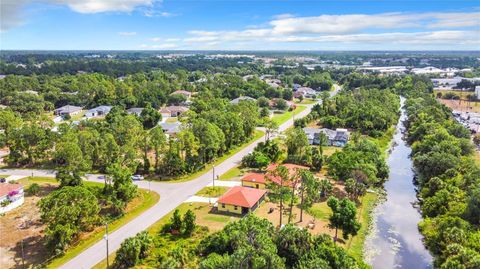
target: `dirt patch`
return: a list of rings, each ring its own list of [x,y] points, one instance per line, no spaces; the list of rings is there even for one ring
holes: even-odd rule
[[[480,102],[474,102],[463,100],[453,100],[437,99],[438,101],[447,106],[453,110],[464,112],[475,112],[480,113]]]
[[[41,192],[36,196],[30,196],[26,195],[24,204],[0,217],[0,268],[12,268],[21,267],[22,263],[22,238],[23,240],[23,249],[25,261],[25,265],[27,268],[31,266],[42,262],[48,254],[44,244],[44,230],[46,226],[40,222],[40,213],[37,204],[40,199],[55,190],[56,186],[49,184],[41,184]]]

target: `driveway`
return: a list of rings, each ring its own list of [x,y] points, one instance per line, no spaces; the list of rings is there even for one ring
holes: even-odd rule
[[[109,254],[115,252],[126,238],[131,237],[144,230],[145,230],[171,211],[191,197],[200,190],[209,185],[212,181],[212,175],[213,171],[211,169],[197,178],[187,182],[173,183],[156,182],[138,181],[134,183],[141,188],[150,189],[158,193],[161,196],[159,202],[143,213],[120,228],[109,234]],[[106,258],[106,242],[102,239],[60,267],[64,269],[75,268],[91,268]],[[216,175],[222,175],[239,164],[244,156],[253,151],[257,144],[265,140],[265,136],[262,136],[220,164],[215,167]],[[16,175],[37,176],[54,177],[56,172],[51,170],[5,169],[0,169],[0,174]],[[278,128],[280,133],[293,126],[293,119],[289,119]],[[306,105],[307,108],[294,117],[300,118],[309,114],[314,104]],[[104,182],[104,180],[99,178],[100,175],[88,174],[87,180],[99,182]],[[340,86],[335,85],[335,91],[330,92],[333,97],[340,89]]]

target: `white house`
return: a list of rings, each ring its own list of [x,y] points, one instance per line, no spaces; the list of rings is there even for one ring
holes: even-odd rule
[[[24,193],[22,184],[0,183],[0,214],[7,212],[23,204],[24,202]]]
[[[108,114],[112,108],[111,106],[106,106],[102,105],[95,108],[91,109],[86,112],[85,117],[90,118],[100,116],[104,116]]]

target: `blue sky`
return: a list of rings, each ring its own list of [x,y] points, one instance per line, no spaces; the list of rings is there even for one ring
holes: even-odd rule
[[[327,1],[319,0],[304,1],[298,0],[270,1],[266,0],[250,1],[232,0],[228,1],[216,0],[94,0],[1,0],[1,20],[0,49],[87,50],[189,50],[193,49],[220,50],[480,50],[480,4],[476,1],[465,0],[449,1],[419,0],[400,1],[382,0],[373,1],[347,0]]]

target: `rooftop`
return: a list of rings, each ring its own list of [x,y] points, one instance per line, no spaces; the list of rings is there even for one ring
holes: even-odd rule
[[[266,179],[264,174],[256,173],[247,173],[242,179],[242,181],[250,182],[259,183],[265,184],[266,183]]]
[[[247,187],[235,186],[219,198],[217,202],[220,203],[238,206],[249,208],[253,207],[265,194],[267,192],[264,190],[256,189]]]
[[[0,183],[0,197],[3,197],[7,195],[11,192],[13,191],[17,191],[23,188],[24,187],[20,184],[2,183]]]

